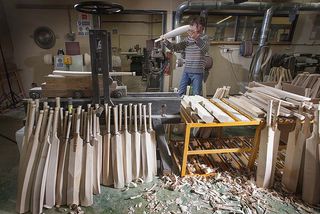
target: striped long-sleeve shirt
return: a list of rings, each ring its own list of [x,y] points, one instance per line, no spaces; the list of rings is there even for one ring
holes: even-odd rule
[[[208,36],[203,34],[197,39],[195,41],[193,38],[189,37],[185,38],[184,40],[179,43],[173,44],[175,43],[172,43],[167,40],[164,41],[165,46],[172,51],[178,51],[185,50],[185,72],[190,73],[203,73],[205,66],[205,56],[208,51],[209,47],[208,40]]]

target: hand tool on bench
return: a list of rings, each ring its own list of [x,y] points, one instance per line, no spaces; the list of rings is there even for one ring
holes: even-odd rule
[[[123,161],[123,157],[122,140],[120,134],[118,130],[118,106],[114,107],[113,106],[114,120],[114,134],[111,138],[112,159],[113,174],[114,186],[116,188],[122,188],[125,186],[124,181],[124,176]]]
[[[82,162],[83,139],[81,139],[79,131],[80,131],[80,128],[81,106],[77,106],[77,112],[75,115],[76,119],[75,124],[75,130],[73,134],[73,138],[71,139],[69,153],[68,174],[67,198],[67,204],[70,205],[74,204],[79,205],[79,198],[80,182],[81,178]]]

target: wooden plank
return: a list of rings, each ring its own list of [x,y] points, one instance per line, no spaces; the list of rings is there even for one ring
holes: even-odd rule
[[[192,96],[188,97],[193,101],[191,102],[197,102],[202,106],[211,114],[220,122],[234,122],[236,121],[229,116],[229,115],[222,111],[222,110],[212,103],[207,99],[200,96]],[[197,110],[196,112],[198,113]],[[212,120],[211,122],[213,122]]]
[[[298,101],[309,101],[312,99],[304,96],[303,96],[288,92],[278,89],[272,87],[266,86],[260,83],[254,82],[255,85],[259,87],[263,87],[272,92],[273,93],[277,94],[281,99],[285,99],[288,98],[294,99]]]
[[[196,101],[190,97],[193,97],[191,96],[185,96],[184,95],[183,100],[188,103],[193,110],[198,114],[201,119],[207,123],[210,123],[214,121],[214,117],[208,112],[206,108],[205,108]],[[211,103],[210,105],[212,105]]]
[[[221,100],[216,98],[212,98],[211,100],[212,100],[220,105],[235,116],[237,118],[242,121],[250,121],[249,119],[241,114],[236,110],[231,107],[223,102]]]
[[[283,106],[292,107],[296,107],[298,106],[290,102],[276,98],[264,93],[256,92],[251,92],[251,93],[247,91],[245,94],[245,95],[258,99],[258,98],[276,101],[281,101]]]
[[[242,106],[250,111],[256,112],[256,114],[261,115],[265,115],[265,112],[263,111],[259,108],[252,104],[245,102],[242,100],[236,97],[231,97],[228,99],[234,102],[234,103],[238,103]]]

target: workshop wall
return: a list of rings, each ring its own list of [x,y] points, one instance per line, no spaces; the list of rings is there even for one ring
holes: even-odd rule
[[[67,10],[63,9],[16,9],[16,3],[33,4],[72,4],[76,1],[64,1],[63,3],[52,0],[43,1],[37,0],[21,0],[3,1],[5,9],[8,23],[14,47],[14,55],[16,64],[21,71],[21,75],[25,89],[28,90],[33,82],[40,84],[43,80],[43,76],[50,74],[52,71],[52,66],[43,64],[43,55],[49,53],[56,54],[58,48],[64,48],[65,36],[69,31]],[[226,84],[232,86],[232,92],[237,92],[241,87],[241,83],[247,81],[247,70],[252,59],[238,56],[238,49],[228,53],[223,53],[222,49],[215,45],[210,46],[210,55],[212,55],[214,60],[214,66],[208,79],[207,90],[207,94],[213,94],[216,88]],[[139,10],[143,9],[150,10],[168,10],[167,21],[167,30],[172,29],[172,11],[184,0],[164,0],[160,1],[138,0],[132,1],[118,0],[113,0],[127,8]],[[57,37],[56,44],[53,49],[45,50],[40,48],[36,45],[31,37],[35,29],[40,26],[48,26],[53,30]],[[293,43],[297,43],[301,44],[305,43],[318,42],[309,40],[309,36],[311,32],[315,16],[309,13],[300,15],[296,29]],[[273,52],[291,53],[295,51],[300,51],[314,53],[318,53],[318,46],[292,45],[276,45],[272,46]],[[173,76],[165,78],[172,83],[165,82],[165,88],[174,87],[179,84],[179,72],[173,71]],[[88,36],[77,36],[75,40],[80,42],[81,50],[82,53],[89,52]],[[118,40],[113,39],[113,43],[125,51],[129,46],[133,46],[131,42],[122,44],[122,40],[125,36],[118,35]],[[78,12],[71,10],[72,20],[72,31],[77,32],[76,25],[76,21],[78,17]],[[158,32],[160,28],[154,27],[158,29],[153,29],[155,36]],[[225,47],[238,48],[238,45],[231,45]],[[138,28],[140,34],[145,34]]]
[[[139,53],[143,54],[143,50],[146,46],[146,40],[159,37],[162,31],[161,15],[152,15],[120,14],[122,15],[104,16],[102,19],[102,23],[101,28],[112,32],[112,47],[118,48],[122,52],[126,52],[133,48],[137,45],[140,47]],[[122,71],[130,71],[130,66],[131,60],[125,55],[121,55]]]
[[[40,85],[44,80],[43,76],[50,74],[54,68],[50,65],[46,65],[43,61],[43,56],[48,53],[55,54],[60,47],[64,49],[65,36],[69,31],[68,17],[67,10],[53,9],[43,10],[45,9],[17,9],[15,6],[15,1],[4,1],[8,23],[10,27],[10,33],[13,40],[15,61],[19,69],[21,69],[21,76],[25,90],[27,90],[31,87],[31,83],[34,82]],[[56,42],[54,47],[48,50],[42,49],[36,45],[32,38],[33,32],[36,28],[41,26],[46,26],[52,29],[56,36]],[[77,36],[75,41],[79,41],[82,53],[89,52],[88,41],[88,36],[81,37]],[[76,12],[72,12],[72,30],[76,33],[76,24],[77,14]]]
[[[34,82],[40,85],[44,80],[43,76],[50,74],[52,71],[52,66],[43,63],[43,56],[48,53],[55,54],[59,48],[64,48],[65,36],[69,31],[68,18],[67,10],[63,9],[17,9],[15,4],[23,4],[32,6],[37,5],[43,5],[45,6],[56,5],[56,6],[69,4],[72,5],[78,1],[67,0],[60,2],[52,0],[40,1],[42,0],[15,0],[7,1],[1,0],[4,6],[11,35],[14,47],[14,56],[16,64],[21,71],[20,73],[24,87],[26,91],[31,87],[31,83]],[[129,8],[135,10],[167,10],[169,14],[172,14],[172,11],[184,0],[166,0],[158,1],[140,0],[132,1],[120,0],[118,1],[114,1],[124,6],[124,8]],[[39,48],[34,42],[31,36],[34,30],[40,26],[46,26],[51,28],[54,32],[57,38],[55,46],[51,49],[47,50]],[[89,47],[88,36],[77,36],[75,41],[80,41],[81,53],[89,53]],[[78,17],[78,13],[71,9],[72,23],[72,30],[77,33],[76,21]],[[168,24],[167,29],[171,29],[171,15],[168,15]],[[159,28],[155,26],[151,30],[155,32],[155,35],[159,33]],[[128,45],[124,45],[125,49],[126,49]],[[137,29],[137,31],[141,31],[141,29]]]
[[[223,45],[226,48],[233,49],[233,51],[226,53],[224,53],[222,48],[218,48],[222,46],[221,45],[211,45],[209,53],[213,58],[213,68],[210,72],[207,83],[207,94],[214,94],[216,88],[221,87],[224,85],[228,85],[231,86],[231,93],[237,93],[238,91],[243,89],[244,83],[248,81],[248,70],[250,66],[251,61],[251,57],[248,58],[240,56],[239,55],[238,45]],[[311,45],[315,43],[319,44],[320,40],[310,40],[310,37],[316,15],[317,14],[309,12],[305,12],[300,14],[294,35],[293,40],[291,45],[273,45],[271,46],[273,53],[279,53],[277,54],[286,53],[319,53],[319,45]],[[174,83],[175,87],[178,83]]]

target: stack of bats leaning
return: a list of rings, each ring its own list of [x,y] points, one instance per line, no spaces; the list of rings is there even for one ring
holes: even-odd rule
[[[112,185],[116,188],[122,188],[141,177],[146,182],[152,181],[153,177],[157,172],[155,132],[152,128],[151,118],[151,103],[148,104],[148,122],[147,118],[147,105],[135,104],[111,106],[105,105],[105,132],[101,134],[99,120],[96,115],[97,105],[94,107],[88,104],[85,110],[81,106],[67,111],[60,107],[60,99],[56,97],[56,105],[53,109],[44,101],[43,109],[39,110],[39,101],[28,101],[27,116],[20,160],[18,179],[16,211],[21,214],[30,211],[34,213],[43,213],[43,207],[50,208],[54,206],[71,205],[91,206],[93,202],[93,194],[100,194],[100,183],[107,186]],[[111,133],[111,120],[113,114],[114,127]]]

